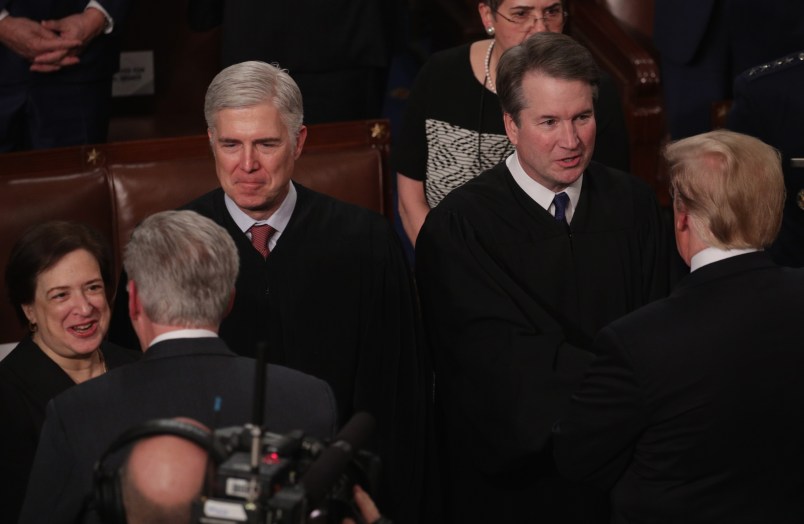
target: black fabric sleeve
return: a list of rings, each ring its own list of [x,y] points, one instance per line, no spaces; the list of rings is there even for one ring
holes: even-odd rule
[[[351,313],[365,315],[366,319],[355,384],[353,412],[368,411],[377,419],[376,440],[379,453],[383,458],[380,508],[397,523],[411,523],[420,522],[424,461],[428,439],[426,435],[428,366],[421,342],[421,328],[411,275],[397,238],[386,222],[378,220],[372,229],[371,248],[375,260],[373,277],[366,291],[363,311]]]
[[[206,31],[218,26],[222,23],[223,5],[223,0],[189,0],[187,10],[187,18],[190,29],[194,31]]]
[[[398,173],[412,179],[424,181],[426,177],[426,164],[428,151],[425,128],[426,122],[426,100],[429,90],[437,87],[432,86],[431,75],[432,62],[428,62],[422,68],[415,81],[406,104],[401,130],[392,150],[391,157],[392,168]]]
[[[489,474],[498,474],[517,467],[529,455],[543,452],[551,435],[551,428],[568,403],[572,389],[580,380],[592,354],[567,342],[561,325],[538,300],[533,299],[476,240],[472,225],[456,213],[442,212],[429,214],[417,243],[416,271],[428,339],[435,362],[437,396],[450,409],[448,430],[460,435],[469,449],[484,450],[473,457],[479,469]]]
[[[612,329],[604,328],[596,339],[595,348],[597,356],[591,365],[581,385],[572,397],[571,405],[567,413],[554,427],[554,454],[559,471],[567,478],[592,482],[607,490],[613,486],[631,461],[634,445],[646,422],[647,411],[642,404],[639,385],[630,358]]]

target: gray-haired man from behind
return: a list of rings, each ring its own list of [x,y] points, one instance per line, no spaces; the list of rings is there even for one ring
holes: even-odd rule
[[[68,523],[94,520],[92,496],[93,465],[118,435],[131,427],[155,418],[190,417],[213,429],[250,422],[256,361],[234,354],[217,335],[218,325],[229,309],[239,264],[237,251],[227,231],[193,211],[166,211],[147,218],[134,232],[124,254],[124,265],[129,276],[128,297],[131,321],[146,354],[138,364],[120,368],[71,389],[51,401],[32,472],[20,523]],[[272,364],[266,371],[265,427],[280,434],[298,428],[319,439],[333,436],[337,415],[333,393],[324,381]]]

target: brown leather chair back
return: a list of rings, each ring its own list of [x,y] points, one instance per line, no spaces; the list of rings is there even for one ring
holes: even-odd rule
[[[177,208],[219,186],[213,159],[209,156],[135,164],[111,164],[108,169],[111,176],[117,219],[117,231],[121,253],[133,230],[141,221],[156,212]]]

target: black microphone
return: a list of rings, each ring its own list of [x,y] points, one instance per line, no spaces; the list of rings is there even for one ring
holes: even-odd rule
[[[334,439],[333,443],[327,447],[309,468],[300,481],[306,492],[309,507],[316,507],[326,495],[335,482],[345,471],[354,454],[363,447],[369,439],[375,428],[375,421],[372,415],[365,412],[358,412],[351,418]]]

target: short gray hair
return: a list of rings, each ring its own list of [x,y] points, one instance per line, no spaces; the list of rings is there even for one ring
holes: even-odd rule
[[[522,86],[524,76],[528,73],[539,72],[549,77],[570,81],[580,81],[588,83],[592,88],[593,99],[597,100],[600,72],[597,65],[588,49],[570,37],[562,33],[542,32],[531,36],[522,43],[507,50],[501,58],[498,66],[497,91],[503,111],[511,115],[515,123],[519,126],[519,113],[526,106]]]
[[[239,265],[239,256],[233,240],[226,230],[211,220],[193,211],[162,211],[145,219],[134,231],[124,251],[124,266],[130,280],[135,282],[145,313],[154,322],[171,326],[196,327],[218,325],[226,314],[237,276]]]
[[[286,71],[274,65],[258,61],[248,61],[229,66],[217,74],[210,84],[206,93],[204,110],[207,126],[214,134],[215,128],[215,118],[218,112],[224,109],[248,108],[265,103],[270,103],[277,109],[294,145],[303,123],[303,101],[299,87]]]

